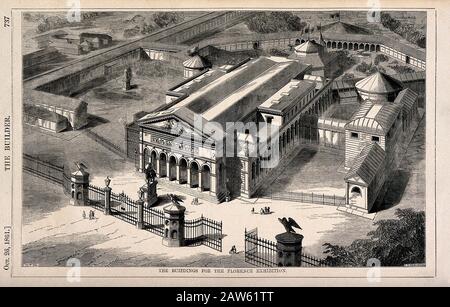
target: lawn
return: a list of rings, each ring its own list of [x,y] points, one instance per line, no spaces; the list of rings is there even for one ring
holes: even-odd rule
[[[133,120],[133,115],[138,112],[142,111],[146,111],[150,112],[165,104],[165,94],[168,89],[175,84],[183,80],[183,73],[182,68],[167,62],[160,62],[151,61],[147,62],[143,62],[139,72],[133,72],[132,82],[132,89],[127,91],[123,90],[123,78],[121,77],[112,80],[93,88],[77,97],[88,103],[88,112],[91,116],[89,125],[93,131],[111,141],[115,144],[125,148],[125,129],[124,124]]]
[[[340,172],[340,167],[344,160],[343,152],[333,151],[328,151],[327,149],[314,146],[309,146],[302,149],[299,153],[283,171],[277,179],[271,185],[273,191],[294,192],[308,192],[323,193],[331,195],[334,194],[342,196],[345,194],[345,183],[344,179],[345,173]]]

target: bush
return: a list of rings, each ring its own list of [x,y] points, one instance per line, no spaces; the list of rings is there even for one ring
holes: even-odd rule
[[[392,219],[382,220],[375,222],[376,230],[367,233],[368,239],[355,240],[348,246],[333,245],[329,243],[325,243],[326,262],[327,261],[336,266],[342,266],[365,267],[369,259],[374,258],[379,260],[382,266],[403,266],[409,264],[421,264],[425,263],[425,215],[424,211],[415,211],[411,208],[407,209],[398,209],[394,212],[398,219]]]
[[[394,19],[389,13],[383,12],[381,14],[381,21],[382,25],[395,33],[397,33],[410,42],[415,44],[422,48],[426,48],[426,39],[425,34],[420,31],[414,26],[410,24],[403,24],[398,20]]]
[[[250,30],[255,32],[262,33],[272,33],[286,31],[300,31],[306,27],[306,23],[301,21],[300,17],[297,16],[290,12],[260,12],[250,18],[246,22],[246,24]]]
[[[183,20],[183,15],[180,14],[175,12],[156,12],[152,17],[152,18],[154,22],[159,28],[163,28],[172,25],[176,24]]]
[[[389,57],[383,54],[380,54],[376,55],[376,56],[374,60],[374,64],[377,65],[381,62],[387,62],[389,59]]]
[[[269,54],[273,56],[286,57],[290,55],[290,54],[285,51],[279,49],[273,48],[274,49],[270,49]]]

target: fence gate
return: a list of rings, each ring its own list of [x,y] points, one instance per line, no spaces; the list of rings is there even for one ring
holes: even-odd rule
[[[256,266],[263,267],[272,267],[277,266],[276,259],[277,251],[275,242],[258,237],[258,232],[257,228],[247,231],[245,228],[245,262],[249,263]]]
[[[222,223],[202,216],[202,217],[192,220],[185,220],[185,233],[186,245],[195,246],[204,245],[218,251],[222,252]]]
[[[206,218],[202,216],[201,218],[202,220],[202,225],[203,237],[202,244],[211,248],[218,251],[222,252],[222,224],[221,220],[220,222],[210,219]]]

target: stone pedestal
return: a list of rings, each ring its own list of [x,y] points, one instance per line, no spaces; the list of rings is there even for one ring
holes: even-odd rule
[[[184,246],[185,241],[184,230],[185,217],[185,213],[186,207],[179,205],[172,204],[163,208],[165,220],[164,223],[164,228],[163,245],[170,247],[177,247]]]
[[[143,209],[144,205],[144,201],[140,199],[137,202],[136,200],[137,210],[137,218],[136,225],[137,229],[144,229],[144,211]]]
[[[70,204],[78,206],[84,206],[88,205],[89,197],[89,173],[81,169],[71,174],[71,193]]]
[[[157,181],[155,180],[150,182],[149,182],[142,186],[141,189],[143,190],[144,194],[144,204],[147,208],[152,206],[156,203],[158,199],[157,192]]]
[[[275,237],[277,241],[277,263],[279,267],[301,266],[302,243],[303,237],[301,234],[287,232],[279,234]]]
[[[110,215],[111,213],[111,193],[112,189],[109,187],[105,187],[104,190],[105,195],[104,212],[105,215]]]

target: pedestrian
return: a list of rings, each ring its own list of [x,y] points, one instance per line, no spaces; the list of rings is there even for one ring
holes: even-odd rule
[[[95,213],[92,209],[92,219],[95,219]]]
[[[82,216],[83,217],[81,218],[86,219],[86,213],[83,209]]]
[[[253,215],[255,212],[255,208],[253,206],[251,212]]]
[[[268,212],[270,215],[271,211],[270,207],[268,207],[268,208]]]
[[[260,214],[265,214],[264,209],[262,207],[260,210]]]

